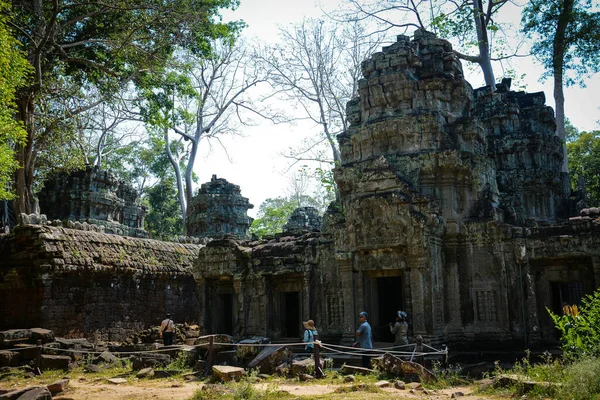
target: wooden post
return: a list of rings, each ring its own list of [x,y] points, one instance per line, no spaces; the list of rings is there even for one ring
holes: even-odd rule
[[[418,353],[422,353],[424,349],[423,343],[423,339],[421,335],[416,336],[416,352]],[[420,354],[418,354],[416,358],[416,362],[422,365],[424,364],[424,356]]]
[[[315,373],[315,378],[320,378],[324,377],[324,374],[321,368],[320,357],[320,346],[316,343],[314,343],[314,351]],[[318,339],[318,334],[317,334],[313,336],[313,342],[317,341]]]
[[[209,339],[208,357],[207,364],[207,375],[212,375],[213,356],[214,350],[214,336],[210,336]]]

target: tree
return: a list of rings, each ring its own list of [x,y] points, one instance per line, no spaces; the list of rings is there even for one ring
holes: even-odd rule
[[[503,33],[502,25],[495,21],[495,17],[501,8],[511,1],[507,0],[439,0],[435,1],[417,0],[380,0],[376,1],[350,0],[353,10],[350,20],[372,20],[385,31],[400,28],[405,30],[409,28],[424,29],[436,32],[440,36],[451,40],[456,38],[462,51],[454,50],[459,59],[475,63],[481,68],[486,84],[495,89],[495,78],[491,61],[499,61],[516,55],[517,51],[511,54],[504,54],[502,46],[492,47],[495,38],[498,43],[498,33]],[[473,46],[477,49],[476,54],[471,53]],[[499,50],[497,55],[493,56],[495,49]]]
[[[577,83],[583,85],[583,78],[600,71],[600,13],[594,10],[591,0],[530,0],[523,12],[522,18],[523,32],[533,39],[532,52],[542,63],[546,69],[546,74],[542,78],[552,75],[554,80],[554,94],[556,113],[556,135],[565,142],[564,87]],[[565,173],[569,170],[565,147],[565,156],[562,169]]]
[[[252,123],[252,115],[275,121],[279,118],[276,110],[259,105],[260,101],[255,101],[248,96],[249,92],[259,84],[268,82],[271,71],[241,43],[234,44],[233,40],[225,39],[211,42],[212,53],[206,56],[198,57],[191,53],[179,54],[179,63],[168,74],[154,78],[161,80],[160,89],[148,90],[144,93],[145,101],[142,105],[142,112],[149,127],[160,130],[164,141],[166,153],[174,170],[184,227],[187,215],[187,206],[193,197],[193,173],[201,140],[219,142],[221,136],[239,134],[241,126]]]
[[[590,206],[596,206],[600,205],[600,131],[580,132],[574,140],[566,144],[569,164],[569,168],[572,188],[576,189],[580,186],[580,182],[584,184],[586,189],[586,203]]]
[[[297,202],[283,197],[266,199],[260,206],[256,218],[249,229],[249,233],[257,235],[260,238],[273,235],[277,233],[281,233],[283,227],[287,222],[292,213],[298,206]]]
[[[331,24],[321,19],[305,19],[302,23],[280,30],[281,44],[270,48],[263,58],[273,69],[271,78],[275,87],[278,91],[277,97],[283,101],[293,103],[294,111],[303,114],[299,119],[307,119],[315,124],[321,133],[310,138],[302,149],[291,149],[287,156],[295,161],[307,161],[328,162],[336,165],[340,163],[340,156],[336,136],[348,129],[345,105],[358,92],[358,80],[361,76],[361,62],[377,49],[381,43],[381,38],[366,35],[362,26],[355,22],[342,27],[338,24]],[[328,151],[323,151],[322,144],[327,144]]]
[[[163,69],[175,49],[181,46],[196,54],[205,54],[210,50],[209,39],[227,36],[238,29],[238,23],[225,24],[214,21],[220,7],[234,8],[238,3],[234,0],[107,0],[74,2],[63,0],[46,1],[38,0],[15,0],[8,13],[10,25],[27,52],[27,58],[34,72],[32,83],[17,93],[18,118],[24,125],[27,135],[26,143],[16,145],[17,157],[20,167],[15,175],[16,211],[29,213],[37,211],[34,189],[38,156],[50,143],[69,143],[61,135],[60,125],[48,126],[38,116],[43,115],[39,105],[46,99],[52,99],[62,87],[79,88],[83,91],[96,87],[101,94],[108,94],[131,81],[139,83],[144,75]],[[101,98],[94,102],[84,104],[76,108],[66,110],[61,121],[67,121],[101,102]]]
[[[26,133],[22,125],[14,119],[16,108],[16,93],[18,89],[26,84],[29,71],[27,62],[23,54],[19,49],[20,44],[12,36],[7,24],[7,19],[1,14],[10,6],[4,0],[0,0],[0,200],[6,200],[14,197],[9,184],[13,173],[18,166],[15,156],[13,146],[24,141]]]

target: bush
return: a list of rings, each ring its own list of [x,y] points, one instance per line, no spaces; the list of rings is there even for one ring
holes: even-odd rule
[[[567,360],[575,360],[584,357],[600,357],[600,288],[592,295],[585,296],[580,310],[576,305],[563,307],[563,316],[556,315],[549,310],[548,311],[555,325],[561,333],[561,339],[563,342],[562,349]]]

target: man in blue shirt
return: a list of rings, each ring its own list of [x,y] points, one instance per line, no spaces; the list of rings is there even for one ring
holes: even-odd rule
[[[372,340],[372,330],[370,325],[367,321],[368,317],[368,313],[364,311],[359,313],[359,321],[361,324],[357,330],[355,334],[357,341],[355,344],[359,347],[365,349],[373,349]],[[362,355],[362,366],[369,369],[370,365],[371,356]]]

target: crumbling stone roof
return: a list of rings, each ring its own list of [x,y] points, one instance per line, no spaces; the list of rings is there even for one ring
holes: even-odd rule
[[[186,275],[191,275],[190,269],[202,245],[167,242],[149,239],[126,237],[98,232],[42,225],[22,225],[17,227],[0,242],[0,266],[5,267],[38,267],[40,271],[57,272],[64,270],[78,270],[90,272],[107,270],[125,274]]]

